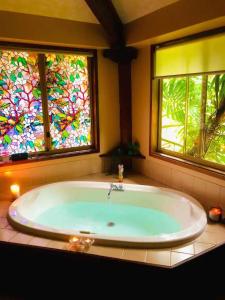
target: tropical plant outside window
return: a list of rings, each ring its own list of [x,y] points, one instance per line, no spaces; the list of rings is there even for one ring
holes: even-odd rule
[[[73,150],[87,149],[91,147],[93,143],[93,113],[94,106],[92,102],[91,91],[90,72],[89,58],[85,55],[50,53],[41,54],[33,52],[16,50],[17,51],[4,50],[0,50],[0,151],[6,151],[10,154],[26,152],[31,153],[42,153]]]
[[[218,167],[225,165],[225,73],[214,73],[206,75],[202,74],[198,75],[188,75],[177,77],[160,78],[161,93],[160,100],[160,120],[159,141],[158,146],[160,151],[199,162],[205,164],[215,163]]]

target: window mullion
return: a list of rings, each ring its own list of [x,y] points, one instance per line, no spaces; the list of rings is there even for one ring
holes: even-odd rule
[[[207,81],[208,77],[207,75],[203,75],[202,78],[202,85],[201,104],[201,109],[200,128],[200,132],[199,151],[199,156],[201,159],[204,155],[205,141],[205,133],[206,123],[205,125],[206,119],[205,120],[206,115],[206,111],[207,95]]]
[[[46,79],[45,64],[45,55],[43,54],[39,54],[38,57],[38,63],[40,78],[40,83],[42,100],[43,118],[44,127],[45,139],[45,147],[46,151],[49,151],[51,148],[51,144],[50,127],[48,109],[47,89]]]
[[[184,132],[184,148],[183,153],[186,154],[187,146],[187,138],[188,122],[188,109],[189,93],[189,76],[187,76],[186,79],[186,89],[185,106],[185,115]]]
[[[162,142],[162,107],[163,97],[162,99],[163,95],[163,79],[159,79],[158,82],[158,90],[159,100],[158,117],[158,143],[157,147],[160,151],[161,150]]]
[[[96,132],[95,127],[95,117],[96,113],[94,110],[94,106],[95,108],[93,101],[95,101],[93,91],[93,84],[92,77],[93,79],[92,68],[92,64],[91,59],[89,56],[87,59],[88,77],[88,86],[90,102],[90,106],[91,120],[91,145],[95,145],[96,143],[96,139],[97,137],[95,136]]]

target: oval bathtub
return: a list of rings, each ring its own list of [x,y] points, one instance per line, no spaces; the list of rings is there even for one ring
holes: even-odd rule
[[[14,226],[19,229],[36,235],[65,240],[69,240],[72,236],[81,237],[86,236],[95,240],[96,244],[137,247],[169,247],[192,239],[198,236],[204,229],[207,222],[206,215],[201,205],[193,198],[183,193],[170,189],[143,185],[123,184],[123,191],[112,190],[109,197],[107,197],[110,187],[110,183],[98,182],[89,182],[69,181],[67,182],[61,182],[45,185],[34,189],[24,194],[11,204],[8,213],[9,222]]]

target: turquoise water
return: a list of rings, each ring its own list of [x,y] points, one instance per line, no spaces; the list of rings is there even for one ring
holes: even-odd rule
[[[47,210],[36,218],[34,222],[59,229],[71,229],[81,231],[86,231],[102,235],[117,236],[141,236],[165,234],[172,233],[181,230],[181,226],[177,221],[167,214],[157,210],[121,204],[111,204],[99,202],[83,202],[77,202],[62,204],[54,207]]]

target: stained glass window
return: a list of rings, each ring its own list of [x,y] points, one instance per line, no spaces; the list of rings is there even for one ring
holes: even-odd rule
[[[85,56],[54,54],[46,54],[46,74],[48,101],[48,106],[50,122],[50,130],[52,141],[52,148],[54,149],[69,148],[83,146],[91,144],[91,120],[90,101],[88,76],[87,57]]]
[[[94,71],[95,56],[94,51],[87,50],[87,55],[79,55],[73,52],[65,54],[57,53],[49,53],[45,50],[41,53],[36,52],[34,48],[32,51],[16,50],[0,50],[0,159],[6,151],[8,155],[25,152],[42,154],[53,153],[68,149],[72,151],[84,149],[96,149],[97,141],[93,131],[97,126],[93,111],[96,110],[96,104],[90,93],[92,80],[96,80],[96,75]],[[94,77],[90,79],[90,72]]]
[[[5,150],[10,154],[14,153],[44,151],[44,136],[43,121],[41,97],[41,93],[39,85],[40,81],[38,66],[38,54],[33,53],[14,51],[0,51],[0,151]]]

